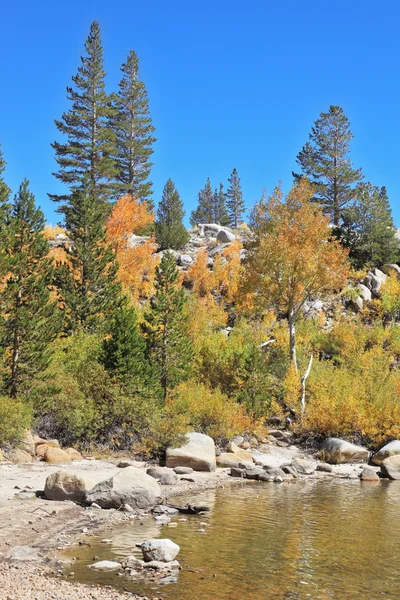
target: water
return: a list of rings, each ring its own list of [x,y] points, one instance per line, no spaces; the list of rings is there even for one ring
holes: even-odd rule
[[[100,582],[151,596],[161,596],[169,600],[330,600],[356,600],[400,599],[400,482],[361,483],[357,480],[334,482],[310,480],[287,484],[258,483],[208,491],[194,497],[179,498],[179,503],[207,504],[212,509],[206,515],[187,516],[187,522],[179,522],[180,515],[173,517],[176,527],[160,526],[151,518],[144,520],[142,526],[136,521],[126,522],[105,535],[113,541],[109,544],[100,543],[103,537],[90,539],[91,547],[73,551],[78,558],[73,567],[76,580],[89,583]],[[179,573],[176,583],[139,585],[113,573],[97,573],[87,568],[96,554],[101,559],[119,559],[132,553],[141,559],[141,554],[135,547],[136,543],[155,537],[168,537],[180,545],[179,559],[183,568]],[[207,522],[207,526],[200,527],[200,522]]]

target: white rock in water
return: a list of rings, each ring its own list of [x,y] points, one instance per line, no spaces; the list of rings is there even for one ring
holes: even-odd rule
[[[180,547],[169,539],[153,539],[145,541],[140,547],[145,561],[146,562],[154,561],[169,562],[173,561],[180,551]]]
[[[101,561],[91,564],[93,565],[89,565],[89,568],[100,571],[113,571],[122,569],[122,567],[120,563],[114,561],[110,561],[104,560],[105,561]]]

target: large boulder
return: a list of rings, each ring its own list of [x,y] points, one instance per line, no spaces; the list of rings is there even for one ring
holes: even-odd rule
[[[83,460],[83,456],[74,448],[66,448],[65,451],[71,458],[72,462],[73,461]]]
[[[109,479],[99,483],[86,493],[86,502],[91,504],[96,503],[102,508],[120,508],[123,504],[128,504],[134,508],[146,508],[155,505],[161,494],[161,490],[157,481],[148,475],[142,470],[132,466],[122,470]]]
[[[54,447],[48,447],[44,454],[44,461],[48,463],[55,464],[67,463],[73,461],[70,455],[62,449]]]
[[[383,461],[391,456],[400,455],[400,440],[393,440],[384,446],[371,457],[371,462],[376,465],[380,465]]]
[[[396,264],[386,264],[382,267],[382,271],[387,275],[396,277],[400,280],[400,267]]]
[[[380,466],[381,472],[382,477],[385,477],[394,480],[400,480],[400,455],[393,455],[383,461]]]
[[[71,473],[59,471],[51,474],[46,479],[44,492],[47,499],[59,501],[70,500],[79,503],[83,503],[85,500],[87,492],[94,488],[95,482],[90,479]]]
[[[166,466],[173,468],[180,466],[192,467],[196,471],[213,471],[216,467],[215,445],[212,438],[204,434],[192,432],[186,435],[187,443],[179,448],[167,448],[166,453]]]
[[[234,241],[235,241],[236,237],[232,232],[227,229],[221,229],[218,234],[217,237],[217,241],[223,243],[230,243]]]
[[[372,298],[372,294],[370,290],[363,284],[358,284],[356,287],[356,288],[359,293],[361,297],[364,301],[371,301]]]
[[[22,443],[23,449],[33,457],[35,456],[35,443],[34,438],[32,432],[28,429],[24,430],[24,434],[22,439]]]
[[[291,464],[292,468],[293,466],[297,472],[298,473],[306,475],[312,474],[315,472],[316,468],[316,463],[313,461],[308,460],[300,458],[294,458]]]
[[[170,562],[174,560],[180,550],[180,547],[169,539],[153,539],[146,541],[142,544],[140,546],[143,556],[145,562],[155,561]]]
[[[14,450],[13,450],[10,455],[10,460],[14,463],[20,464],[32,462],[34,461],[34,458],[29,453],[24,450],[18,448]]]
[[[382,284],[386,282],[387,276],[382,271],[378,269],[374,269],[374,272],[368,272],[368,273],[364,282],[366,286],[376,297],[380,297],[380,291]]]
[[[332,464],[367,462],[370,454],[368,450],[362,447],[338,438],[328,438],[320,445],[321,454],[325,462]]]

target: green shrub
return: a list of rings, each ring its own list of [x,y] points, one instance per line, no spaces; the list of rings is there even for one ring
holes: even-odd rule
[[[32,420],[32,412],[29,406],[23,401],[16,399],[12,399],[7,396],[0,396],[0,444],[5,443],[15,444],[17,442],[21,439],[24,429],[29,428]]]

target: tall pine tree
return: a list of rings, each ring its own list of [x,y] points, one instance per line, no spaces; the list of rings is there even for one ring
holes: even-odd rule
[[[0,145],[0,212],[3,207],[8,207],[9,198],[11,193],[10,187],[8,187],[3,178],[3,174],[6,166],[6,163],[3,157],[3,154]]]
[[[189,376],[193,353],[192,344],[188,334],[188,318],[185,310],[186,300],[186,293],[179,283],[179,274],[174,256],[168,252],[162,257],[160,265],[156,268],[155,294],[151,302],[151,310],[146,313],[143,328],[146,338],[149,356],[158,374],[163,393],[165,401],[169,391]]]
[[[329,111],[320,115],[319,119],[315,122],[309,137],[309,141],[303,147],[297,157],[297,162],[302,170],[302,175],[306,176],[315,187],[317,200],[322,204],[325,213],[329,215],[334,226],[339,227],[341,220],[342,211],[354,198],[356,193],[355,186],[363,178],[361,169],[354,169],[349,155],[350,149],[350,143],[353,137],[350,128],[350,124],[342,108],[335,106],[330,106]],[[301,176],[294,174],[295,179]]]
[[[96,331],[103,330],[113,313],[117,309],[120,298],[120,285],[116,280],[117,266],[115,257],[110,245],[106,241],[106,229],[104,221],[103,206],[93,196],[90,183],[86,178],[80,189],[75,190],[71,198],[70,205],[65,208],[65,223],[72,243],[67,264],[59,265],[58,272],[59,292],[62,303],[65,309],[67,319],[66,330],[72,332],[78,328],[82,328],[88,331]]]
[[[220,183],[219,192],[216,188],[213,197],[213,221],[218,224],[222,226],[229,226],[230,220],[227,210],[226,203],[226,195],[223,190],[223,185],[224,184]]]
[[[152,182],[148,180],[152,165],[150,158],[153,152],[153,145],[156,139],[153,135],[154,129],[149,112],[149,102],[146,87],[139,77],[139,68],[137,54],[132,50],[121,69],[123,76],[119,84],[119,90],[114,99],[115,113],[111,118],[110,123],[115,135],[116,180],[115,189],[116,195],[129,194],[141,201],[146,200],[150,208],[155,209],[151,199],[152,191]]]
[[[0,309],[1,313],[0,330],[1,344],[4,350],[3,359],[3,384],[6,391],[13,397],[26,390],[27,384],[40,375],[48,366],[50,357],[49,346],[61,328],[62,319],[57,304],[50,299],[50,288],[53,278],[53,267],[52,260],[48,258],[49,247],[43,233],[45,221],[42,211],[36,207],[34,197],[28,188],[29,182],[25,180],[21,185],[7,216],[3,242],[4,246],[7,275],[0,297]]]
[[[72,104],[70,110],[62,115],[62,120],[55,120],[56,128],[67,138],[65,143],[56,142],[52,144],[59,169],[54,176],[69,187],[69,194],[59,195],[53,194],[49,196],[61,204],[58,212],[65,212],[65,207],[71,200],[71,194],[80,187],[86,174],[89,176],[90,190],[97,202],[106,204],[110,197],[110,185],[115,176],[114,147],[114,135],[109,125],[109,120],[114,111],[105,90],[105,73],[103,67],[103,52],[99,25],[95,20],[90,27],[90,33],[85,45],[86,54],[82,59],[77,75],[73,79],[74,87],[67,87],[67,95]]]
[[[234,168],[230,177],[228,180],[229,184],[226,195],[227,197],[227,207],[230,223],[233,227],[237,227],[240,225],[245,209],[245,205],[242,192],[240,179],[236,168]]]
[[[398,261],[400,257],[398,241],[395,236],[396,231],[385,186],[380,188],[368,182],[359,184],[356,189],[356,195],[351,207],[343,210],[343,221],[342,226],[338,231],[343,244],[350,249],[350,259],[355,267],[360,268],[367,266],[379,266],[385,263],[393,263]]]
[[[162,197],[157,210],[157,217],[155,225],[156,239],[160,249],[180,249],[188,242],[189,236],[187,231],[182,221],[185,214],[182,201],[173,181],[169,178],[164,187]]]
[[[210,179],[208,178],[204,187],[199,191],[198,196],[198,205],[196,209],[192,211],[190,218],[190,222],[193,227],[200,223],[214,223],[214,194],[212,190]]]

